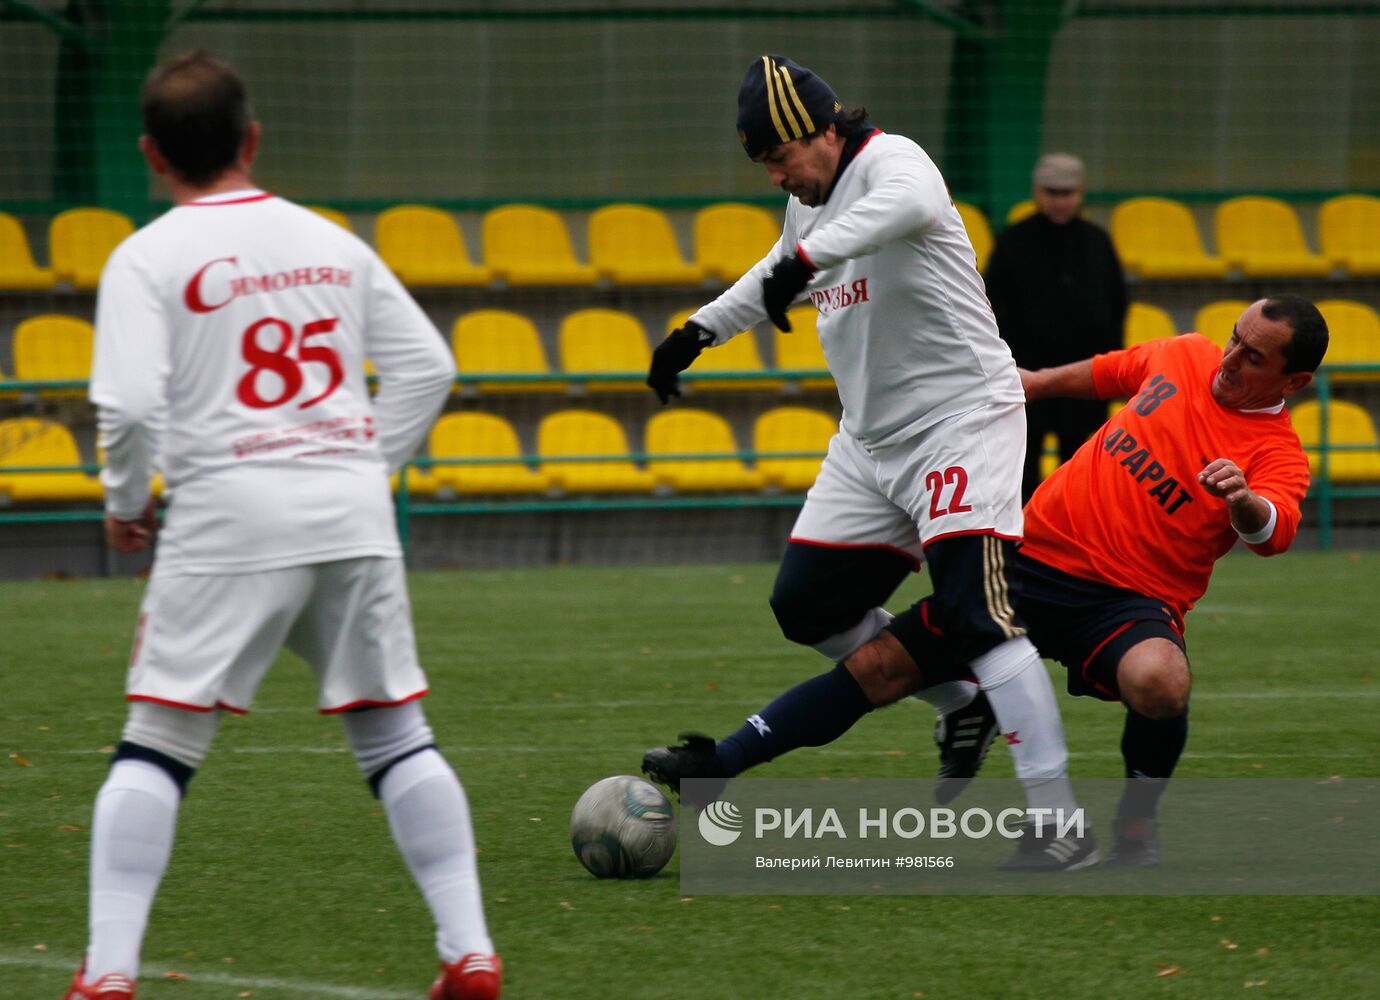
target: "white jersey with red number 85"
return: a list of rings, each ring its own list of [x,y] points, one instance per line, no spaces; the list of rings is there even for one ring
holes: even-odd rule
[[[158,548],[159,573],[239,573],[338,559],[399,554],[387,476],[415,450],[443,403],[456,370],[448,348],[435,327],[367,244],[314,212],[263,192],[250,190],[208,197],[175,208],[128,238],[112,253],[99,284],[91,400],[97,405],[108,514],[135,519],[147,501],[154,468],[162,469],[172,498]],[[370,401],[363,368],[369,357],[381,378],[378,397]]]

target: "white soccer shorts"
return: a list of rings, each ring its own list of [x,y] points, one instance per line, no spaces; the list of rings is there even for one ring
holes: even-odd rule
[[[1026,441],[1024,408],[1019,404],[991,404],[947,418],[917,436],[871,450],[841,428],[831,440],[823,465],[790,534],[793,542],[842,547],[880,546],[897,550],[920,564],[923,547],[938,538],[961,534],[985,533],[1018,540],[1023,534],[1020,487]]]
[[[126,697],[200,711],[222,708],[235,713],[247,712],[257,688],[281,648],[285,646],[308,662],[318,682],[320,712],[333,713],[356,707],[400,704],[425,695],[428,683],[418,663],[404,571],[401,559],[369,557],[298,566],[256,573],[217,575],[159,575],[156,566],[143,600],[128,675]]]

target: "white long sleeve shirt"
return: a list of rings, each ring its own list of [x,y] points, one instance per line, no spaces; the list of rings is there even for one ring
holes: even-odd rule
[[[773,250],[721,296],[691,318],[715,334],[715,345],[765,320],[761,281],[782,258],[798,251],[816,270],[805,292],[819,310],[818,333],[843,406],[842,428],[866,444],[889,444],[926,429],[946,417],[988,402],[1023,403],[1023,394],[1011,353],[1000,338],[963,224],[938,169],[920,147],[906,137],[874,133],[845,167],[826,203],[813,209],[790,196],[781,239]]]
[[[416,449],[446,398],[456,368],[439,332],[369,246],[340,227],[297,205],[258,190],[213,195],[175,208],[126,239],[110,256],[99,285],[91,398],[97,408],[107,514],[136,519],[148,499],[154,469],[162,469],[171,500],[156,553],[160,573],[239,573],[348,558],[400,555],[387,476]],[[364,374],[364,358],[372,359],[381,381],[377,399],[370,401]]]

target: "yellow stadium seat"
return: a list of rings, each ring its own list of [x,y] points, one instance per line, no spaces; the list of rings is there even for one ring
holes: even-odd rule
[[[99,500],[104,495],[98,479],[81,472],[7,473],[4,469],[29,466],[73,466],[82,464],[76,444],[69,430],[61,424],[33,417],[22,417],[0,421],[0,494],[15,502]]]
[[[683,258],[670,222],[664,213],[652,207],[629,204],[616,204],[602,207],[590,215],[588,230],[590,264],[604,276],[624,285],[671,284],[697,284],[705,278],[705,272],[701,267],[686,262]]]
[[[1329,199],[1321,206],[1319,216],[1319,234],[1322,253],[1335,265],[1343,268],[1351,275],[1380,276],[1380,198],[1366,195],[1343,195]]]
[[[1332,264],[1326,257],[1311,252],[1307,247],[1297,215],[1289,204],[1279,199],[1256,196],[1245,196],[1226,200],[1216,209],[1216,242],[1220,256],[1248,277],[1292,277],[1325,276],[1331,272]]]
[[[12,347],[16,378],[22,380],[87,380],[90,376],[93,353],[94,333],[92,325],[84,319],[64,315],[46,314],[24,320],[15,329]],[[57,390],[41,390],[44,395],[83,397],[87,394],[83,388]]]
[[[1327,438],[1329,446],[1363,446],[1360,450],[1330,451],[1328,458],[1328,477],[1332,482],[1380,481],[1380,447],[1375,426],[1368,412],[1356,403],[1331,399],[1327,413],[1328,421]],[[1319,475],[1321,465],[1318,448],[1321,438],[1320,418],[1321,408],[1317,400],[1310,400],[1290,409],[1291,422],[1308,454],[1312,475]]]
[[[1130,304],[1126,318],[1124,336],[1124,347],[1129,347],[1154,340],[1175,336],[1178,332],[1171,316],[1164,309],[1144,303],[1135,302]]]
[[[311,205],[306,207],[315,213],[333,222],[342,228],[353,233],[353,228],[347,216],[339,210],[324,206]]]
[[[990,226],[984,213],[976,206],[963,202],[955,202],[976,257],[976,265],[979,272],[984,272],[993,247],[993,238]]]
[[[480,286],[488,284],[492,276],[489,268],[476,265],[469,258],[459,226],[448,212],[422,205],[401,205],[382,211],[375,221],[375,241],[378,253],[404,284],[413,287]]]
[[[754,451],[758,453],[756,468],[768,482],[786,491],[804,491],[814,483],[830,440],[838,429],[838,421],[824,412],[802,407],[780,407],[768,411],[757,418],[754,427]],[[818,457],[771,458],[762,456],[769,453],[817,453]]]
[[[645,377],[650,365],[650,350],[644,329],[636,318],[624,312],[599,308],[581,310],[566,316],[561,323],[558,332],[558,346],[560,366],[567,373],[631,373],[634,377],[627,380],[590,381],[584,384],[590,392],[646,392]]]
[[[536,326],[527,317],[505,310],[485,309],[468,313],[457,318],[452,329],[451,342],[459,373],[467,375],[494,373],[531,375],[550,374],[551,370]],[[482,392],[551,392],[564,390],[562,381],[486,381],[468,383]]]
[[[766,371],[752,331],[742,331],[722,345],[707,347],[685,372],[696,391],[743,391],[781,388],[780,379],[694,379],[693,376],[708,373]],[[683,325],[696,310],[690,309],[677,312],[669,318],[666,327],[667,334]]]
[[[513,461],[478,464],[433,465],[430,472],[439,488],[450,488],[458,494],[535,494],[545,492],[551,485],[549,478],[524,463],[518,436],[510,423],[501,417],[487,413],[461,412],[441,416],[430,433],[428,450],[431,458],[509,459]]]
[[[1224,276],[1229,266],[1224,259],[1205,253],[1193,215],[1185,205],[1172,199],[1153,197],[1139,197],[1122,202],[1114,208],[1111,218],[1111,235],[1122,264],[1145,278],[1212,278]]]
[[[1380,315],[1371,307],[1362,303],[1349,300],[1331,299],[1315,303],[1326,321],[1329,332],[1329,344],[1325,357],[1325,364],[1380,364]],[[1370,373],[1338,373],[1332,376],[1334,381],[1380,381],[1380,371]]]
[[[772,250],[780,236],[780,223],[765,209],[751,205],[731,203],[720,203],[705,207],[697,213],[694,224],[695,260],[708,275],[726,283],[733,283]]]
[[[772,326],[775,363],[778,369],[784,370],[828,372],[827,363],[816,328],[818,312],[813,305],[799,305],[788,310],[787,315],[793,329],[788,334]],[[832,376],[800,379],[801,388],[809,390],[835,388]]]
[[[1041,443],[1040,472],[1041,480],[1047,479],[1059,466],[1058,437],[1053,431],[1045,435]]]
[[[80,289],[96,288],[106,260],[118,244],[134,232],[133,222],[122,213],[100,208],[73,208],[60,213],[50,221],[49,240],[51,265],[59,281],[65,281]]]
[[[1218,300],[1199,308],[1195,315],[1194,330],[1206,337],[1223,349],[1232,335],[1237,321],[1251,303],[1244,300]]]
[[[0,289],[11,290],[44,290],[52,287],[56,282],[56,276],[50,268],[40,268],[35,264],[27,237],[19,221],[8,213],[0,212]]]
[[[541,421],[538,430],[538,456],[542,469],[554,483],[568,493],[649,492],[656,487],[656,478],[649,472],[635,467],[631,461],[624,431],[617,421],[605,414],[584,410],[566,410],[550,414]],[[607,461],[560,461],[587,456],[609,456]]]
[[[1012,206],[1009,210],[1006,217],[1006,224],[1011,225],[1021,221],[1037,213],[1038,207],[1033,200],[1027,199]]]
[[[648,469],[658,481],[682,492],[738,491],[759,489],[765,482],[760,472],[749,469],[736,454],[739,450],[728,422],[719,415],[695,409],[672,409],[657,412],[646,424],[646,451],[649,457]],[[701,455],[706,457],[691,459],[657,459],[658,455]]]
[[[535,206],[507,205],[490,210],[483,221],[484,262],[495,275],[511,285],[593,285],[598,279],[598,272],[594,267],[582,264],[576,259],[569,234],[562,219],[556,212]]]

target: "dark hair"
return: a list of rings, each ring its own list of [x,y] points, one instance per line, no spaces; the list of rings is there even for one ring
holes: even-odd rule
[[[1294,334],[1281,350],[1285,360],[1284,374],[1315,371],[1321,363],[1329,344],[1329,335],[1325,319],[1313,303],[1300,297],[1289,295],[1267,297],[1260,313],[1268,320],[1288,322]]]
[[[868,113],[865,107],[859,106],[845,106],[834,121],[838,135],[846,139],[850,138],[860,130],[867,123]]]
[[[202,49],[169,59],[153,69],[141,89],[141,107],[144,130],[181,179],[193,185],[208,185],[235,163],[249,131],[250,111],[243,80],[231,66],[212,57]]]

